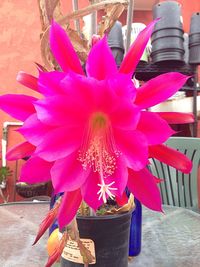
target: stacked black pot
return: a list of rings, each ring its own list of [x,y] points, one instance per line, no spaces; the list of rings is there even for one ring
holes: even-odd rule
[[[189,63],[192,64],[200,64],[200,12],[199,12],[192,14],[190,25],[189,42]]]
[[[156,23],[151,39],[152,47],[151,59],[152,57],[152,62],[156,63],[166,61],[184,62],[184,45],[183,30],[181,18],[181,6],[178,2],[174,1],[166,1],[156,4],[153,8],[153,15],[154,19],[159,18],[161,19]]]

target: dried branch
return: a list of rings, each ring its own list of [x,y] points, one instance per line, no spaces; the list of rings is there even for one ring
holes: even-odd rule
[[[58,16],[61,15],[60,6],[60,0],[38,0],[38,4],[40,13],[40,18],[42,26],[42,30],[45,31],[46,29],[50,24],[53,18],[54,17],[55,17],[54,13],[56,10],[56,17],[60,17]]]
[[[74,48],[78,55],[80,60],[83,62],[85,62],[87,58],[88,52],[89,54],[88,40],[87,40],[82,37],[80,37],[78,33],[74,30],[70,28],[68,28],[67,31],[67,33],[72,43]]]
[[[59,18],[58,23],[62,25],[71,20],[82,18],[82,17],[90,14],[95,11],[97,11],[101,9],[106,9],[108,5],[113,6],[111,5],[118,4],[122,4],[126,6],[128,5],[128,1],[126,0],[104,0],[106,1],[99,2],[79,10],[75,11],[70,14],[63,16],[64,17],[60,19]]]
[[[98,33],[100,36],[103,36],[105,32],[109,32],[112,27],[117,19],[118,19],[125,9],[125,6],[122,4],[116,4],[111,6],[109,5],[106,10],[106,15],[104,16],[99,24],[99,28]]]
[[[47,28],[47,30],[42,34],[41,39],[41,46],[40,44],[41,51],[41,55],[44,65],[47,70],[51,70],[56,69],[56,62],[50,50],[49,45],[49,28]]]
[[[105,8],[106,14],[103,19],[100,23],[99,33],[102,37],[104,33],[109,31],[112,27],[114,23],[122,13],[128,4],[128,0],[113,0],[95,1],[95,3],[87,7],[80,10],[77,10],[63,17],[60,10],[60,0],[38,0],[40,12],[43,33],[41,35],[41,54],[44,65],[47,70],[60,69],[50,50],[49,45],[49,30],[51,21],[53,17],[58,23],[62,25],[65,30],[68,34],[77,53],[81,61],[85,63],[89,50],[88,45],[88,41],[82,37],[75,31],[69,28],[69,22],[71,19],[76,20],[95,11]]]
[[[72,43],[74,48],[78,55],[81,61],[84,62],[86,61],[89,50],[88,45],[88,41],[85,39],[80,37],[78,33],[74,30],[66,27],[65,29]],[[49,26],[46,31],[43,34],[41,40],[41,55],[46,68],[49,70],[55,69],[59,69],[59,67],[52,54],[49,47]]]

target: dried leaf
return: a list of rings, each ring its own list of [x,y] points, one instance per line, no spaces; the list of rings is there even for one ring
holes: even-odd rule
[[[114,214],[118,214],[127,212],[135,208],[134,197],[131,193],[129,197],[128,203],[127,203],[123,206],[117,209],[118,208],[113,208],[110,210],[104,213],[108,215]]]
[[[40,71],[45,72],[47,72],[47,69],[43,66],[40,64],[36,62],[35,63]]]
[[[70,28],[68,28],[67,31],[67,33],[72,43],[75,50],[78,55],[80,60],[85,63],[86,60],[89,52],[88,41],[84,38],[79,36],[79,34],[74,30]]]
[[[71,223],[66,226],[66,230],[68,234],[72,240],[77,241],[79,240],[79,232],[77,222],[75,217],[71,222]]]
[[[84,264],[88,264],[94,261],[95,258],[93,256],[89,250],[90,249],[87,249],[80,239],[77,241],[78,246],[80,250],[81,255],[83,258],[83,260]]]
[[[42,30],[45,31],[49,26],[53,18],[53,17],[59,19],[61,15],[60,6],[60,0],[38,0],[38,4],[40,13],[40,17],[42,26]]]

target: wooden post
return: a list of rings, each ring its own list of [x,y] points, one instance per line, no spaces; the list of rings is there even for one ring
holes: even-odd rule
[[[80,23],[79,19],[75,19],[74,23],[75,25],[75,29],[78,33],[80,36],[81,32],[80,27]],[[73,11],[77,11],[78,9],[78,0],[72,0],[73,10]]]
[[[127,23],[126,36],[126,40],[125,53],[127,52],[130,46],[131,37],[132,25],[133,18],[134,6],[134,0],[129,0],[128,8],[127,13],[127,21],[126,25]]]
[[[97,33],[97,11],[93,11],[95,12],[92,12],[91,17],[91,30],[90,37],[91,39],[92,35]],[[91,4],[94,4],[94,0],[90,0]]]

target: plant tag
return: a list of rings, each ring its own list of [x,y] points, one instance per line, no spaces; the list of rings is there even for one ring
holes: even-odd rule
[[[69,261],[77,263],[84,264],[82,254],[81,256],[80,250],[78,246],[76,241],[70,240],[69,239],[64,249],[62,254],[62,258],[63,258]],[[89,239],[80,239],[85,247],[88,249],[93,257],[93,261],[89,264],[94,264],[96,263],[95,250],[95,245],[93,240]]]

